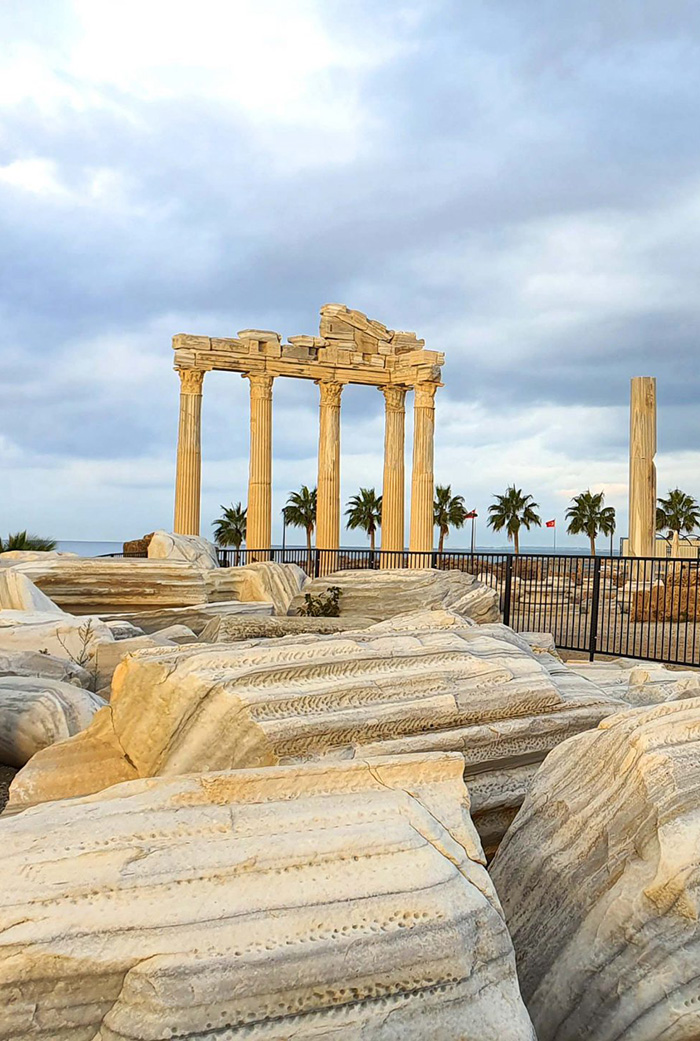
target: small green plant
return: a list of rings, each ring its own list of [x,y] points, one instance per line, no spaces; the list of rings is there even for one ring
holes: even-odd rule
[[[309,617],[338,617],[340,613],[339,601],[341,592],[340,586],[331,586],[325,592],[315,596],[308,593],[304,596],[305,603],[300,609],[300,614]]]
[[[92,618],[78,628],[78,635],[80,639],[80,645],[76,653],[72,653],[59,633],[56,634],[58,641],[66,652],[68,659],[82,668],[87,668],[90,673],[94,690],[97,690],[98,672],[95,650],[91,646],[95,636]]]

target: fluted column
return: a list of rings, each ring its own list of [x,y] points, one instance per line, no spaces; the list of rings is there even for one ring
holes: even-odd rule
[[[656,380],[652,377],[638,377],[631,379],[629,500],[629,535],[628,552],[630,556],[643,557],[654,556],[656,524],[656,471],[654,461],[656,450]]]
[[[201,408],[204,371],[195,369],[178,369],[181,382],[176,474],[174,530],[177,534],[200,535],[201,461]]]
[[[422,554],[411,558],[411,567],[430,567],[433,542],[434,454],[434,399],[438,384],[431,382],[422,382],[415,385],[414,404],[414,429],[411,501],[410,541],[409,548],[413,554]]]
[[[319,381],[320,395],[320,413],[319,436],[317,502],[316,547],[322,550],[335,550],[339,548],[340,525],[340,414],[342,383]],[[321,560],[322,571],[331,570],[334,563],[331,557],[327,554]]]
[[[405,475],[404,471],[405,419],[405,403],[406,387],[390,385],[379,388],[385,397],[385,425],[381,544],[382,551],[400,554],[404,548],[404,513]],[[382,557],[383,566],[394,567],[401,566],[402,557]]]
[[[267,551],[271,545],[271,521],[272,499],[271,489],[272,469],[272,395],[273,377],[266,373],[247,373],[243,375],[250,380],[250,440],[246,543],[252,550]],[[256,559],[268,559],[270,554],[263,552],[256,555]]]

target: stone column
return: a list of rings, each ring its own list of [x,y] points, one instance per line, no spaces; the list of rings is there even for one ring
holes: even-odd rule
[[[199,535],[200,531],[201,455],[201,408],[204,371],[195,369],[178,369],[181,383],[176,474],[174,532],[178,534]]]
[[[404,548],[404,495],[405,485],[404,462],[405,427],[405,402],[406,388],[398,385],[390,385],[379,388],[385,397],[385,427],[382,508],[381,549],[393,555],[382,557],[382,566],[391,567],[401,567],[403,559],[400,555]]]
[[[434,533],[433,516],[434,486],[433,466],[434,462],[434,399],[438,384],[428,381],[415,384],[414,405],[414,428],[410,536],[409,548],[412,554],[421,554],[410,558],[410,567],[430,567]]]
[[[250,443],[246,546],[253,550],[267,551],[271,546],[271,523],[272,501],[271,485],[272,471],[272,394],[273,376],[266,373],[245,373],[244,377],[250,380]],[[269,559],[269,553],[263,552],[254,555],[256,559]]]
[[[319,381],[320,393],[320,410],[317,500],[316,547],[322,550],[337,550],[339,546],[340,526],[340,406],[343,383]],[[334,568],[334,560],[330,554],[323,554],[321,561],[321,573],[326,573]]]
[[[656,525],[656,471],[654,461],[656,450],[656,380],[652,377],[639,377],[631,379],[630,430],[629,511],[629,555],[640,557],[654,556]]]

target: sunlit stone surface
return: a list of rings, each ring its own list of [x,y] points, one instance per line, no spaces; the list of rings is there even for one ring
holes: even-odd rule
[[[537,655],[515,633],[500,624],[480,626],[450,611],[422,611],[394,618],[363,630],[326,636],[304,635],[268,640],[140,651],[123,661],[114,674],[109,712],[70,743],[38,754],[12,783],[9,811],[54,798],[84,794],[104,788],[103,760],[111,783],[120,758],[126,777],[164,775],[290,763],[431,751],[461,751],[464,755],[476,822],[491,852],[521,803],[534,771],[550,749],[566,738],[592,726],[622,706],[548,655]]]
[[[522,989],[540,1041],[571,1041],[590,1038],[596,1041],[693,1041],[700,1036],[700,1001],[698,983],[700,957],[700,698],[631,710],[603,721],[598,728],[563,743],[548,756],[492,865],[492,875],[503,903],[515,946]]]
[[[86,799],[51,804],[2,822],[3,856],[0,862],[0,1036],[31,1041],[160,1041],[168,1037],[204,1041],[277,1041],[334,1038],[356,1041],[535,1041],[518,991],[512,947],[469,815],[460,755],[400,757],[390,761],[341,763],[136,781]]]

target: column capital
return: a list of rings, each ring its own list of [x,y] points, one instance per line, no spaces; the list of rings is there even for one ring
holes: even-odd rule
[[[434,400],[439,384],[431,381],[422,381],[414,385],[414,390],[415,394],[414,401],[414,407],[419,408],[425,408],[434,409]]]
[[[201,396],[202,392],[204,375],[204,370],[196,369],[188,369],[178,368],[177,371],[180,377],[181,383],[181,392],[186,394],[199,395]]]
[[[392,384],[376,388],[383,393],[385,400],[385,407],[387,412],[397,412],[401,413],[405,412],[405,399],[407,387],[400,385]]]
[[[340,381],[331,381],[319,380],[315,381],[320,389],[320,404],[323,406],[340,407],[342,390],[346,384]]]
[[[266,372],[243,372],[242,377],[250,380],[250,390],[251,398],[271,399],[274,376]]]

